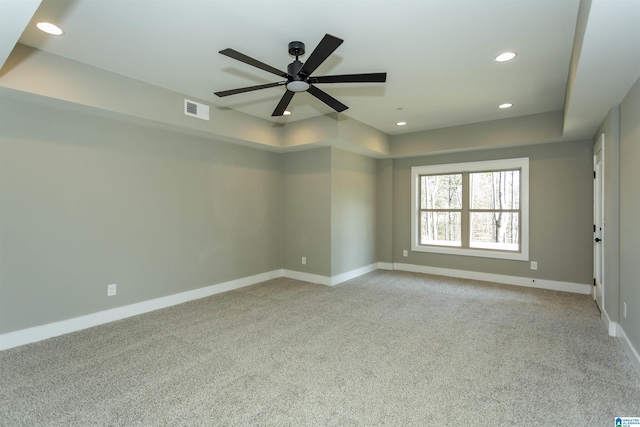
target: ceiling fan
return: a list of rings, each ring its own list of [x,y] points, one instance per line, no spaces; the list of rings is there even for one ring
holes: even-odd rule
[[[295,61],[289,64],[286,73],[230,48],[225,49],[218,52],[224,55],[287,79],[277,82],[217,92],[214,94],[220,97],[279,86],[286,86],[286,91],[271,116],[282,116],[295,93],[306,91],[338,112],[345,111],[348,107],[314,85],[326,83],[373,83],[386,81],[386,73],[375,73],[317,76],[312,77],[311,74],[343,43],[342,39],[326,34],[304,64],[298,58],[305,54],[305,46],[303,42],[297,41],[290,42],[288,46],[289,54],[295,56]]]

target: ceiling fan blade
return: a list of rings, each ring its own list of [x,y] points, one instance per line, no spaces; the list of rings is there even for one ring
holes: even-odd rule
[[[325,92],[312,85],[311,85],[307,91],[308,92],[338,112],[341,112],[349,108]]]
[[[334,75],[327,76],[309,77],[309,83],[356,83],[379,82],[386,82],[386,73],[366,73],[362,74]]]
[[[220,97],[223,97],[251,91],[257,90],[274,87],[284,85],[287,81],[281,81],[283,82],[278,82],[266,84],[247,87],[229,90],[216,92],[214,94]]]
[[[326,34],[308,58],[299,72],[308,76],[337,49],[338,46],[343,43],[343,40],[329,34]]]
[[[282,116],[295,93],[295,92],[287,90],[276,107],[272,114],[272,116]]]
[[[288,73],[284,72],[243,54],[233,49],[228,48],[223,50],[219,51],[219,53],[245,63],[282,77],[287,77]]]

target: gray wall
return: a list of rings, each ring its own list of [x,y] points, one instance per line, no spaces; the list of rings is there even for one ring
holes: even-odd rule
[[[592,282],[592,162],[592,141],[585,141],[535,145],[494,150],[485,150],[444,155],[400,159],[394,160],[393,191],[393,254],[395,262],[437,267],[587,284]],[[409,257],[402,257],[402,250],[411,248],[410,229],[411,208],[410,171],[412,166],[488,160],[518,157],[530,157],[530,260],[538,262],[538,271],[531,270],[528,262],[416,252],[409,251]]]
[[[377,262],[376,243],[376,214],[377,190],[376,160],[361,155],[335,148],[327,147],[285,154],[283,159],[284,205],[284,269],[330,277],[354,270]],[[307,257],[307,265],[301,263],[301,257]]]
[[[376,239],[377,167],[376,160],[332,147],[331,152],[331,276],[351,271],[377,262]]]
[[[283,161],[284,199],[284,269],[325,276],[331,276],[331,148],[322,148],[286,154]],[[302,266],[301,257],[307,257],[307,264]]]
[[[377,192],[377,235],[378,261],[385,263],[393,263],[393,208],[394,204],[393,193],[393,159],[379,159],[377,166]]]
[[[619,315],[619,322],[635,349],[640,349],[640,211],[640,78],[633,86],[620,105],[620,253],[620,303],[627,303],[627,319]]]
[[[0,103],[0,262],[0,333],[8,332],[70,318],[278,269],[282,267],[282,196],[281,155],[140,126],[95,116],[1,98]],[[114,297],[106,297],[106,286],[117,282],[119,293]]]
[[[331,147],[283,154],[273,153],[153,128],[100,116],[13,99],[0,98],[1,133],[0,160],[0,334],[23,329],[284,268],[328,277],[376,263],[377,160]],[[106,284],[118,283],[118,295],[106,298]],[[307,257],[307,265],[302,265],[301,256]]]

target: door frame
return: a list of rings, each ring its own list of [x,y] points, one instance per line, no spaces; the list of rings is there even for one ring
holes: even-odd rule
[[[605,241],[604,237],[605,231],[604,204],[604,158],[605,136],[603,132],[594,147],[593,155],[594,177],[593,189],[594,193],[593,218],[594,222],[593,243],[593,270],[594,278],[593,297],[602,312],[604,309],[604,290],[605,286],[604,275],[604,247]]]

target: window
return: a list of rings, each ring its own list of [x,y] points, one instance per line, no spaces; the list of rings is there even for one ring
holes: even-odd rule
[[[412,250],[417,251],[520,260],[528,260],[528,158],[519,158],[492,161],[412,167]]]

